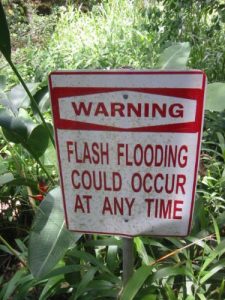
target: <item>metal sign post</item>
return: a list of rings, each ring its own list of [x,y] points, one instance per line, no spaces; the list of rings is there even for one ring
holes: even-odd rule
[[[134,246],[133,239],[131,238],[122,238],[123,256],[123,286],[125,286],[128,281],[131,277],[133,273],[134,265]]]

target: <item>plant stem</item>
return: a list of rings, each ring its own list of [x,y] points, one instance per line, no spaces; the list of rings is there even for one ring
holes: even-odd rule
[[[7,60],[12,69],[18,78],[20,82],[24,88],[28,95],[33,105],[34,105],[43,124],[47,130],[52,143],[55,147],[54,139],[50,130],[50,129],[47,124],[36,102],[34,98],[30,92],[26,84],[15,66],[11,60]]]
[[[0,235],[0,240],[8,249],[8,250],[16,256],[24,266],[25,267],[27,267],[27,263],[23,260],[15,249],[13,249],[11,245]]]
[[[11,151],[12,152],[16,153],[16,159],[12,156],[14,160],[16,166],[18,166],[17,170],[19,174],[21,174],[22,177],[26,178],[26,174],[24,172],[19,166],[22,165],[26,166],[24,162],[21,158],[19,154],[14,147],[12,147],[8,140],[4,138],[4,135],[3,138],[7,144]],[[32,156],[40,166],[46,175],[53,185],[54,185],[54,181],[53,180],[49,174],[45,167],[40,160],[29,148],[29,150],[26,148],[30,153]],[[18,160],[20,160],[20,164],[18,164]]]
[[[26,187],[28,196],[28,200],[31,206],[33,211],[35,212],[36,208],[35,199],[34,201],[33,196],[31,188],[28,186]]]
[[[123,285],[125,286],[126,284],[132,276],[134,267],[134,244],[133,239],[129,238],[122,238],[123,246]]]
[[[149,265],[152,266],[160,262],[165,260],[170,257],[175,255],[176,254],[177,254],[185,249],[186,249],[194,245],[198,244],[198,241],[201,241],[211,239],[216,236],[214,232],[213,234],[211,234],[198,240],[187,245],[170,252],[170,253],[167,254],[154,261]]]
[[[27,148],[25,144],[25,148],[29,151],[32,156],[40,166],[41,168],[44,172],[50,181],[53,185],[54,187],[54,182],[52,178],[46,169],[44,165],[44,163],[43,165],[39,158],[35,155],[33,151],[30,150],[32,149]]]
[[[48,178],[53,185],[54,187],[55,184],[52,178],[49,174],[48,172],[38,157],[34,156],[35,159],[45,173]]]

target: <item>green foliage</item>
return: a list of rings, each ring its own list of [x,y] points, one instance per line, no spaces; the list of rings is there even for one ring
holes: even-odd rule
[[[0,5],[0,50],[9,63],[8,67],[1,62],[0,67],[0,197],[6,208],[1,214],[2,227],[1,231],[5,238],[0,235],[0,250],[3,254],[2,273],[0,280],[0,299],[105,299],[136,299],[140,300],[167,299],[225,299],[224,271],[225,267],[224,211],[225,192],[225,143],[224,128],[225,124],[224,101],[225,62],[224,39],[225,32],[224,17],[225,8],[222,1],[179,1],[173,0],[148,2],[140,1],[109,1],[100,2],[92,1],[91,7],[76,7],[71,0],[68,6],[55,7],[51,16],[39,16],[33,13],[30,23],[26,25],[27,20],[26,7],[11,12],[9,17],[13,49],[11,56],[10,36],[1,2]],[[135,250],[135,271],[125,287],[122,286],[122,246],[121,239],[117,237],[80,235],[69,232],[65,229],[60,190],[56,187],[58,179],[54,146],[49,140],[52,136],[52,130],[48,90],[46,84],[47,74],[54,69],[118,68],[119,67],[177,69],[191,67],[205,70],[210,83],[208,87],[200,168],[193,228],[191,235],[184,239],[169,238],[157,239],[138,237],[134,238]],[[8,258],[15,267],[10,274],[5,273],[4,266],[8,264]],[[39,183],[44,179],[49,193],[40,192]],[[16,226],[13,237],[3,229],[6,223],[6,228]],[[29,242],[27,246],[27,232],[21,234],[21,228],[29,231]],[[39,205],[35,197],[46,199]],[[20,74],[30,83],[25,83]],[[12,7],[21,5],[13,2]],[[11,2],[3,2],[10,7]],[[33,227],[29,225],[34,218]],[[15,20],[20,22],[19,27]]]

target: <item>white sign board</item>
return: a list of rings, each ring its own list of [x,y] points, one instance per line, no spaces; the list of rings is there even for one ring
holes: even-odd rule
[[[174,236],[186,236],[190,230],[194,201],[202,126],[204,94],[206,77],[201,71],[173,71],[169,72],[149,71],[119,71],[80,72],[53,72],[50,76],[50,88],[61,183],[66,222],[69,229],[78,232],[132,236],[143,235]]]

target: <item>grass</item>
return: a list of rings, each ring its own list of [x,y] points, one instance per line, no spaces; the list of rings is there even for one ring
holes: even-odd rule
[[[48,56],[44,64],[41,64],[39,68],[41,73],[47,74],[50,69],[66,69],[109,68],[116,68],[129,66],[135,68],[149,68],[153,67],[157,57],[157,47],[154,42],[155,40],[155,34],[143,29],[145,25],[147,26],[150,21],[144,16],[138,13],[138,8],[130,1],[111,1],[103,5],[95,6],[91,12],[83,13],[79,9],[75,9],[71,6],[61,12],[58,22],[51,40],[48,45]],[[38,55],[36,59],[40,60]]]
[[[185,5],[177,1],[175,7],[172,1],[155,1],[156,5],[138,0],[134,1],[110,0],[93,5],[92,9],[85,11],[80,7],[70,4],[66,7],[62,6],[54,9],[52,16],[38,16],[34,14],[28,31],[21,22],[19,28],[27,34],[22,38],[22,43],[27,47],[17,47],[14,52],[14,59],[17,63],[20,72],[27,81],[45,81],[50,71],[57,69],[88,69],[129,67],[134,68],[156,68],[160,51],[172,43],[179,41],[190,42],[192,49],[189,64],[190,68],[202,69],[206,71],[210,82],[225,80],[224,68],[225,64],[224,38],[225,28],[221,14],[215,3],[195,2],[190,1]],[[17,34],[16,24],[10,21],[16,46],[21,40]],[[4,68],[11,84],[17,80],[9,70]]]

